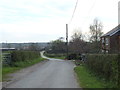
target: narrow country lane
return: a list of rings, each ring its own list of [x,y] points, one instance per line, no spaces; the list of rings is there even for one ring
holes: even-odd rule
[[[8,85],[7,88],[78,88],[77,80],[76,79],[74,74],[74,70],[73,70],[75,65],[74,64],[72,61],[68,61],[57,59],[52,59],[48,58],[43,55],[44,52],[41,52],[42,57],[45,58],[49,59],[48,61],[38,67],[31,73],[25,76],[19,80],[13,83]]]

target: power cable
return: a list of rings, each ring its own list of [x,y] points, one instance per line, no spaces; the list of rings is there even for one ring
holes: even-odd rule
[[[94,8],[97,1],[98,0],[94,0],[94,1],[87,14],[87,18],[86,16],[87,20],[83,20],[83,23],[88,21],[90,19],[90,15],[93,9]]]
[[[75,12],[78,4],[78,0],[76,2],[76,3],[72,16],[69,22],[70,24],[72,21],[72,20],[74,17]]]

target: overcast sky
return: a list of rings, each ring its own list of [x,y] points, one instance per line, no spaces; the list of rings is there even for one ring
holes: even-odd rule
[[[89,25],[93,22],[94,18],[98,18],[103,24],[104,28],[103,27],[103,32],[105,33],[118,25],[118,1],[120,0],[78,0],[78,4],[72,22],[69,22],[71,18],[76,2],[76,0],[0,0],[0,32],[1,42],[6,42],[10,43],[15,42],[48,42],[52,40],[58,39],[60,37],[65,37],[66,24],[68,23],[69,29],[69,39],[74,29],[77,29],[81,30],[84,34],[88,34],[89,30]]]

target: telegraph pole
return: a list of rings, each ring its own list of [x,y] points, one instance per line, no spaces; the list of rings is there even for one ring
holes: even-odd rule
[[[66,48],[67,50],[66,49],[67,58],[68,60],[68,24],[66,24]]]

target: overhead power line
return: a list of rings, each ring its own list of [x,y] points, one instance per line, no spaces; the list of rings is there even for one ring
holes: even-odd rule
[[[72,16],[69,23],[71,23],[71,22],[74,17],[75,12],[78,4],[78,0],[76,2],[76,3]]]
[[[90,9],[89,10],[88,15],[87,13],[88,17],[89,18],[92,11],[96,3],[96,0],[94,0],[94,1]]]
[[[95,7],[97,0],[94,0],[94,1],[89,10],[87,14],[85,15],[87,15],[86,18],[88,19],[84,19],[82,23],[82,25],[85,21],[85,23],[88,22],[91,17],[92,16],[90,16],[92,11]]]

